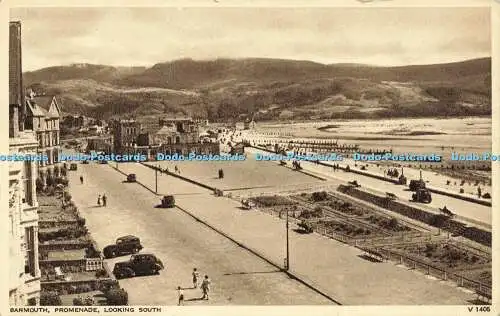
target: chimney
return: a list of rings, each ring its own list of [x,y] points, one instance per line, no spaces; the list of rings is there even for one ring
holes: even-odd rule
[[[22,82],[21,37],[21,23],[17,21],[15,22],[10,22],[9,29],[9,137],[17,137],[20,131],[24,131],[24,117],[25,111],[23,82]]]

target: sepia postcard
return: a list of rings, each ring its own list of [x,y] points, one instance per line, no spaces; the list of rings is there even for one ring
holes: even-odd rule
[[[204,1],[4,1],[0,3],[2,67],[0,98],[5,105],[3,114],[0,189],[5,211],[1,236],[5,250],[1,315],[152,314],[330,315],[335,314],[445,315],[498,314],[498,213],[500,148],[499,117],[500,2],[494,1],[241,1]]]

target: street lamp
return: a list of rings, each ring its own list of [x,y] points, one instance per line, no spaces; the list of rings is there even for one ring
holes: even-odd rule
[[[290,266],[289,259],[289,225],[288,210],[285,210],[286,214],[286,256],[284,264],[284,268],[287,272],[288,271]]]
[[[160,168],[158,165],[156,169],[155,167],[155,193],[158,193],[158,169]]]

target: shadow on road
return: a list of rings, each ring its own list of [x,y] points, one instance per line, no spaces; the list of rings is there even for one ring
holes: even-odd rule
[[[248,272],[239,272],[227,273],[223,274],[224,276],[235,275],[241,275],[256,274],[260,274],[277,273],[281,273],[282,271],[277,269],[277,270],[268,271],[264,271]]]

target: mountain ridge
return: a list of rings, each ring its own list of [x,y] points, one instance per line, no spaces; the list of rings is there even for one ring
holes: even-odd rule
[[[280,119],[316,117],[327,118],[351,118],[386,116],[424,116],[491,115],[491,58],[487,57],[451,63],[386,67],[357,64],[324,64],[308,61],[262,58],[195,60],[187,58],[155,64],[151,67],[124,67],[78,63],[67,66],[54,66],[24,73],[24,81],[26,85],[40,91],[57,95],[63,100],[64,111],[104,117],[131,115],[150,115],[166,113],[186,114],[217,120],[235,120],[258,112],[259,119]]]

